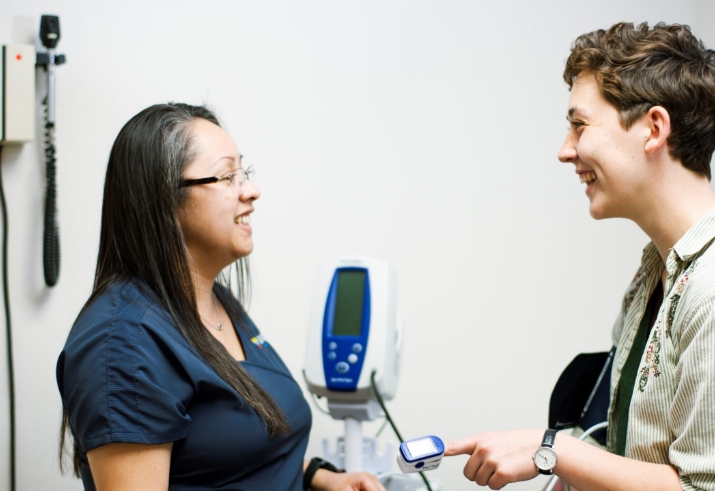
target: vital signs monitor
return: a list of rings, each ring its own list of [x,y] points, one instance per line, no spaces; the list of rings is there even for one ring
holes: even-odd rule
[[[374,371],[377,389],[385,400],[393,399],[396,391],[401,339],[401,327],[396,302],[396,291],[394,270],[387,262],[367,257],[348,257],[329,261],[323,264],[319,272],[309,331],[305,375],[309,390],[317,395],[327,397],[329,401],[364,401],[374,399],[371,383],[371,376]]]
[[[376,473],[388,490],[423,490],[422,482],[418,476],[391,473],[394,462],[393,443],[388,441],[386,453],[379,453],[377,437],[363,437],[361,426],[363,421],[371,421],[384,414],[389,419],[384,401],[394,398],[397,386],[402,338],[402,325],[397,306],[395,272],[387,262],[375,258],[360,256],[352,256],[332,259],[323,263],[319,268],[311,313],[304,375],[309,391],[315,395],[327,398],[328,413],[335,419],[345,421],[344,437],[338,437],[334,451],[329,448],[327,439],[323,439],[323,457],[349,472],[367,471]],[[404,442],[400,447],[398,464],[404,473],[408,473],[437,468],[445,447],[437,437],[425,437],[416,441]],[[438,482],[432,480],[426,488],[436,491],[443,489]]]

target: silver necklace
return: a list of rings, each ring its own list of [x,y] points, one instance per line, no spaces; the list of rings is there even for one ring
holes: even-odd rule
[[[223,331],[223,326],[221,322],[220,323],[221,318],[217,306],[215,298],[215,295],[212,294],[212,299],[213,303],[217,316],[218,320],[218,324],[214,325],[210,322],[204,317],[200,314],[199,314],[202,319],[212,327],[213,327],[219,331]]]

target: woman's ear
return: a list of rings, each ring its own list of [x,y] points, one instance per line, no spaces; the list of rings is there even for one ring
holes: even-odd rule
[[[646,135],[644,135],[646,153],[652,153],[662,148],[667,148],[667,139],[671,132],[670,117],[666,109],[661,106],[653,106],[644,117],[646,121],[645,122],[649,129]]]

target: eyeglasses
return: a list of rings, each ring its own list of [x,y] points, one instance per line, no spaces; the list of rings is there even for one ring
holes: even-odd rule
[[[182,181],[181,187],[185,187],[204,184],[217,183],[223,181],[227,181],[232,191],[235,195],[240,196],[244,191],[244,185],[247,180],[255,183],[255,171],[252,165],[246,169],[240,168],[232,170],[231,172],[221,177],[211,177],[192,179],[186,179]]]

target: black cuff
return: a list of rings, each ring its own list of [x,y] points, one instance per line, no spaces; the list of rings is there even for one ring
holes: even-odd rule
[[[310,462],[304,473],[303,484],[303,490],[308,491],[313,488],[311,488],[312,481],[316,472],[320,469],[325,469],[332,472],[345,472],[339,469],[331,463],[323,459],[318,457],[313,457]]]

